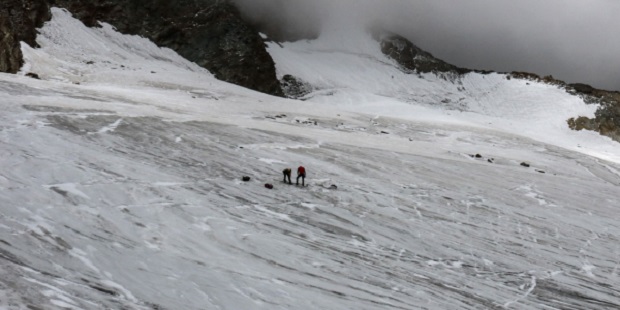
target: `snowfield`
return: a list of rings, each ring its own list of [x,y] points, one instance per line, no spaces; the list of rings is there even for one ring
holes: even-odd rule
[[[364,36],[339,40],[337,35],[312,41],[269,45],[280,75],[291,74],[313,85],[316,90],[301,101],[271,97],[216,80],[209,72],[142,38],[117,34],[110,25],[89,30],[63,10],[53,9],[54,19],[41,30],[39,50],[23,46],[26,64],[20,75],[0,74],[0,246],[0,309],[553,309],[620,309],[619,273],[620,257],[620,144],[594,133],[569,131],[566,118],[592,115],[596,109],[556,87],[493,75],[470,74],[452,82],[430,75],[406,74],[379,52],[378,43]],[[281,183],[282,168],[304,165],[308,171],[307,188]],[[27,72],[37,73],[41,80],[24,77]]]

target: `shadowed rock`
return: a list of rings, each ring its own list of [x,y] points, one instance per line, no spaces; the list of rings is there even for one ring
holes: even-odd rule
[[[603,135],[610,137],[616,141],[620,142],[620,92],[616,91],[609,91],[597,89],[585,84],[569,84],[566,89],[569,93],[577,95],[583,98],[586,103],[595,104],[599,104],[599,107],[595,113],[595,118],[590,118],[582,116],[569,119],[567,122],[569,127],[574,130],[589,130],[598,132]]]
[[[37,46],[35,41],[37,33],[36,28],[41,27],[45,21],[49,20],[51,15],[48,2],[45,0],[2,0],[0,3],[0,72],[15,73],[19,71],[23,64],[23,57],[21,51],[20,40],[32,46]]]
[[[291,75],[287,74],[288,75],[284,75],[281,81],[282,88],[285,96],[289,98],[298,99],[303,97],[309,94],[313,91],[313,87],[308,83],[302,80]]]
[[[381,39],[381,49],[384,54],[397,62],[405,69],[412,72],[421,73],[433,73],[437,74],[442,73],[450,73],[460,75],[471,72],[472,70],[457,67],[434,57],[433,55],[421,49],[403,37],[398,35],[390,35]]]

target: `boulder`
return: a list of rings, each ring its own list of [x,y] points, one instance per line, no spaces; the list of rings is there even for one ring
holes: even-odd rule
[[[281,80],[281,84],[284,95],[289,98],[296,99],[302,98],[313,91],[313,87],[308,83],[302,80],[291,75],[288,74],[283,76]]]

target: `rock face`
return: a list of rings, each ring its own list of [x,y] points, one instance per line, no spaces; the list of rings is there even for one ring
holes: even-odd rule
[[[148,38],[158,45],[170,48],[187,59],[207,69],[219,79],[262,92],[274,95],[282,96],[282,91],[275,72],[275,64],[266,50],[264,42],[256,30],[245,22],[236,7],[225,0],[187,0],[171,1],[149,0],[2,0],[3,11],[15,11],[18,7],[28,19],[16,19],[14,14],[7,14],[8,24],[21,22],[23,27],[19,29],[14,26],[6,31],[13,36],[18,36],[25,30],[26,38],[17,37],[17,41],[22,40],[34,44],[35,28],[41,25],[40,21],[49,20],[49,5],[65,8],[88,26],[95,27],[101,21],[111,24],[121,33],[138,35]],[[14,48],[8,51],[19,51],[19,43],[7,42]],[[22,5],[25,1],[42,4],[35,7]],[[18,57],[12,56],[11,60],[20,59],[19,65],[13,66],[19,68],[21,61],[21,53]],[[21,20],[34,20],[38,22],[22,23]],[[18,69],[9,70],[2,68],[4,72],[14,72]]]
[[[406,70],[417,73],[426,73],[462,75],[471,72],[472,70],[461,68],[447,63],[441,60],[436,58],[431,54],[421,49],[403,37],[396,35],[388,35],[380,40],[382,52],[387,56],[395,60]]]
[[[620,92],[600,90],[584,84],[569,84],[566,89],[571,93],[581,96],[587,103],[592,103],[600,105],[593,119],[585,117],[572,118],[568,120],[568,124],[571,129],[578,130],[590,130],[598,132],[603,135],[610,137],[616,141],[620,142]]]
[[[313,91],[313,87],[308,83],[302,80],[291,75],[288,74],[283,76],[281,83],[284,94],[287,98],[298,99],[302,98],[307,95]]]
[[[15,73],[20,69],[23,64],[20,41],[23,41],[32,46],[36,46],[36,28],[41,27],[45,21],[49,20],[50,16],[49,6],[47,0],[2,0],[0,3],[0,72]]]

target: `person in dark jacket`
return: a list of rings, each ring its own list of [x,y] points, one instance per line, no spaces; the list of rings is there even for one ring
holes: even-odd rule
[[[288,183],[291,184],[292,184],[291,179],[292,170],[289,168],[285,168],[283,171],[283,175],[284,177],[283,181],[285,184],[288,177]]]
[[[299,166],[297,170],[297,174],[296,185],[299,185],[299,178],[302,178],[302,186],[305,186],[305,180],[306,172],[304,167],[303,166]]]

